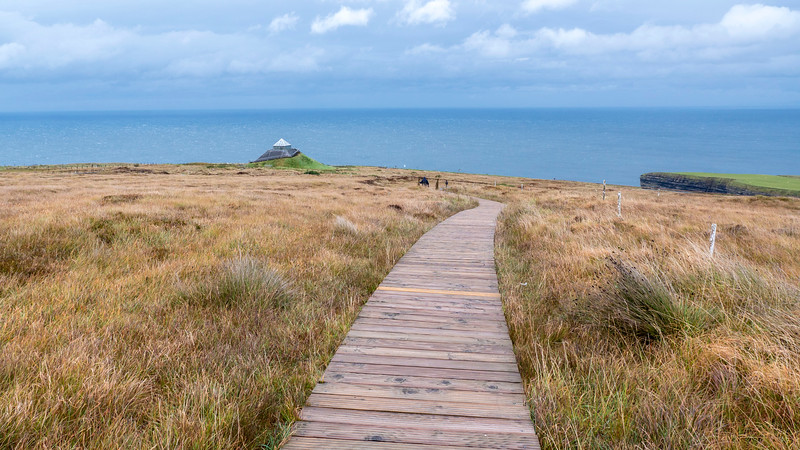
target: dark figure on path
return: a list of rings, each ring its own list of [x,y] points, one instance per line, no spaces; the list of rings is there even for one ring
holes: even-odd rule
[[[449,188],[448,187],[448,180],[445,180],[445,189]]]
[[[426,177],[422,177],[421,182],[420,180],[419,184],[426,187],[429,187],[429,182]]]
[[[436,179],[435,189],[438,190],[439,190],[439,178]]]

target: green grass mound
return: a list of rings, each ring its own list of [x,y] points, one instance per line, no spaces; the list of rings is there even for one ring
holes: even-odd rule
[[[309,157],[302,153],[300,153],[295,156],[290,158],[283,158],[274,160],[248,164],[248,167],[268,167],[290,169],[297,169],[313,171],[331,171],[335,170],[335,167],[321,163]]]

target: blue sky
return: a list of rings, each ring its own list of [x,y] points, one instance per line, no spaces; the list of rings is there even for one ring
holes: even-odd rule
[[[578,107],[677,106],[800,107],[800,0],[766,3],[717,0],[688,1],[596,0],[377,0],[280,2],[251,0],[212,1],[92,0],[69,2],[50,0],[0,0],[0,110],[77,110],[364,107]]]

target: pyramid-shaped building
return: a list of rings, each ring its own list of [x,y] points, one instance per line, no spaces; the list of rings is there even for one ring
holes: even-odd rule
[[[260,162],[292,157],[301,152],[298,149],[292,148],[291,144],[282,138],[274,144],[272,149],[268,150],[253,162]]]

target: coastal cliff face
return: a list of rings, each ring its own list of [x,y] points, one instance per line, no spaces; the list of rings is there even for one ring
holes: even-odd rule
[[[734,180],[725,178],[703,177],[695,177],[672,173],[653,172],[644,174],[640,176],[640,184],[643,189],[660,189],[695,192],[717,193],[733,195],[754,195],[777,196],[796,196],[791,193],[784,191],[745,185],[737,182]]]

